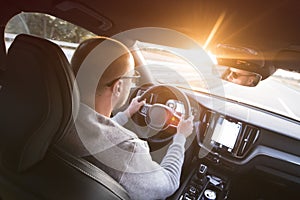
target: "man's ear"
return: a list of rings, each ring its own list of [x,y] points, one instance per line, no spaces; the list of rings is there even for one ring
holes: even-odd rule
[[[122,88],[123,81],[122,80],[118,80],[113,84],[112,89],[112,91],[114,95],[118,97],[119,96],[120,96]]]

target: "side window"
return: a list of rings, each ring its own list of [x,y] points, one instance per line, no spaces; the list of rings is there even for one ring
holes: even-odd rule
[[[80,42],[91,37],[95,36],[92,32],[68,22],[47,14],[39,13],[20,13],[11,19],[6,26],[5,31],[5,36],[6,48],[8,49],[15,37],[19,34],[23,33],[37,36],[48,39],[57,44],[61,47],[64,52],[69,60],[70,60],[76,48]]]

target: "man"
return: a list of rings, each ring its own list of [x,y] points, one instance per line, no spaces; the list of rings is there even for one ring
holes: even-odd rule
[[[101,37],[88,40],[82,43],[77,49],[71,62],[76,76],[81,97],[80,111],[76,120],[76,135],[73,133],[68,134],[62,139],[61,144],[67,150],[75,155],[86,159],[99,167],[111,176],[125,188],[132,199],[164,199],[174,193],[179,186],[179,182],[184,155],[184,146],[186,138],[192,133],[193,127],[193,116],[187,120],[181,120],[178,126],[176,134],[164,158],[160,164],[153,161],[149,152],[149,148],[147,142],[139,139],[136,134],[120,126],[125,123],[145,102],[139,102],[136,97],[124,112],[118,113],[114,120],[110,118],[113,109],[120,108],[126,101],[128,97],[132,81],[138,77],[134,72],[134,60],[129,50],[122,44],[115,40]],[[97,85],[93,88],[92,84]]]

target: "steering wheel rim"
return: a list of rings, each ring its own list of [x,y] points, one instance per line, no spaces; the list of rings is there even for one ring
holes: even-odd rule
[[[183,104],[184,108],[184,119],[188,119],[191,115],[191,106],[188,98],[185,93],[182,92],[182,91],[175,87],[170,85],[164,85],[166,84],[162,85],[153,86],[149,88],[140,96],[139,101],[141,101],[145,99],[149,99],[150,96],[158,91],[162,89],[170,91],[176,98],[176,100],[180,101]],[[143,139],[145,139],[149,142],[156,143],[163,143],[168,141],[172,139],[174,134],[173,134],[170,136],[164,138],[160,137],[163,135],[163,132],[161,132],[165,130],[161,130],[161,131],[154,135],[146,138]],[[160,104],[163,107],[167,107],[166,105]],[[151,129],[153,127],[148,126],[148,125],[146,122],[147,126]],[[144,117],[145,123],[146,121],[146,116],[144,116]],[[138,110],[139,115],[141,115],[141,112],[140,114]],[[151,105],[155,105],[157,104],[153,104]]]
[[[185,93],[182,92],[182,91],[175,87],[170,85],[168,85],[162,84],[164,85],[159,85],[150,87],[150,88],[143,93],[139,99],[139,101],[141,101],[147,98],[147,95],[154,93],[155,90],[157,90],[162,87],[165,88],[167,88],[173,92],[176,97],[179,96],[181,97],[176,99],[178,100],[182,100],[182,102],[184,106],[185,111],[185,115],[184,119],[188,119],[191,115],[191,106],[189,101],[188,98]]]

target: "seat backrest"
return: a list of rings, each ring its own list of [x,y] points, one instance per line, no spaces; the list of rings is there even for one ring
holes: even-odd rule
[[[16,37],[8,52],[6,62],[6,71],[3,75],[3,85],[0,91],[0,166],[0,198],[6,199],[39,199],[43,198],[52,199],[129,199],[125,190],[116,182],[104,172],[82,159],[73,156],[56,147],[55,143],[66,133],[74,130],[74,122],[72,113],[77,113],[79,105],[79,97],[73,73],[63,52],[56,44],[41,38],[22,34]]]
[[[23,171],[35,164],[44,157],[51,142],[55,136],[59,137],[72,122],[73,98],[72,94],[74,78],[72,76],[72,72],[67,72],[70,68],[68,62],[58,46],[46,40],[39,38],[26,35],[19,35],[9,49],[6,61],[6,73],[3,74],[3,85],[0,96],[1,120],[1,129],[2,137],[6,140],[0,139],[5,143],[7,154],[4,155],[11,167],[18,171]]]

